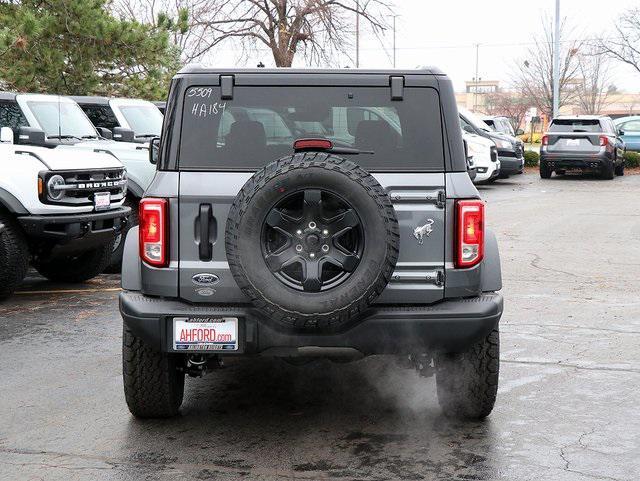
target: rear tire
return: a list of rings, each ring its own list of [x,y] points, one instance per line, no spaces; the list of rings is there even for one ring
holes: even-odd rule
[[[178,370],[180,357],[176,355],[158,352],[147,345],[124,325],[123,332],[122,357],[123,361],[123,378],[125,398],[130,411],[134,416],[142,418],[166,418],[176,416],[183,401],[185,376],[183,371]]]
[[[541,162],[539,166],[540,177],[543,179],[547,179],[551,178],[552,172],[552,171],[549,166],[545,163]]]
[[[448,417],[461,419],[476,420],[484,418],[490,414],[494,406],[497,394],[499,373],[499,332],[497,326],[488,336],[475,344],[467,352],[459,354],[442,354],[436,357],[435,362],[437,391],[439,403],[444,413]]]
[[[610,180],[614,179],[614,162],[613,161],[609,162],[608,162],[602,167],[600,175],[602,179],[606,180]]]
[[[106,273],[111,273],[115,274],[121,272],[125,240],[127,234],[131,228],[138,225],[138,201],[135,199],[131,199],[127,198],[124,203],[125,206],[131,207],[131,212],[126,226],[119,235],[120,239],[116,238],[114,247],[111,256],[110,263],[104,271]]]
[[[10,216],[0,211],[0,301],[8,298],[22,282],[27,273],[29,262],[29,254],[28,245],[25,237],[16,221]]]
[[[39,273],[48,279],[55,282],[80,283],[93,278],[102,273],[109,263],[111,258],[113,241],[108,244],[73,256],[66,256],[56,257],[49,259],[40,259],[34,262],[34,266]]]

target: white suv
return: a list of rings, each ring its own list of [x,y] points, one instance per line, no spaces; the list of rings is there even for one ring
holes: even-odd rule
[[[0,119],[7,119],[3,125],[15,130],[19,127],[26,126],[43,131],[47,142],[51,144],[58,144],[59,149],[88,152],[102,151],[110,153],[119,159],[127,169],[128,179],[127,205],[131,207],[133,212],[130,225],[137,225],[137,208],[139,200],[155,175],[155,167],[149,163],[149,152],[148,145],[134,142],[133,132],[127,129],[112,132],[131,141],[116,141],[108,138],[112,133],[106,129],[96,129],[89,119],[75,101],[67,97],[39,94],[20,94],[0,92]],[[120,268],[123,244],[119,236],[114,243],[114,252],[109,272],[117,272]]]
[[[29,263],[44,276],[52,280],[64,282],[81,282],[100,274],[110,262],[113,242],[127,222],[130,208],[123,205],[127,191],[126,169],[116,157],[106,152],[73,151],[47,142],[42,131],[28,127],[20,127],[16,131],[4,125],[0,130],[0,300],[8,297],[19,286],[26,274]]]
[[[494,180],[499,176],[500,170],[500,161],[498,158],[497,148],[495,144],[492,140],[473,134],[468,133],[463,131],[463,138],[466,142],[468,147],[468,153],[472,158],[475,165],[476,175],[473,180],[475,184],[486,182],[490,182]]]

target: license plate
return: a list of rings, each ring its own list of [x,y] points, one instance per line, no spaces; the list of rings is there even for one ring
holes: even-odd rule
[[[108,192],[98,192],[94,194],[94,207],[96,211],[104,210],[108,210],[111,204],[110,193]]]
[[[566,145],[569,146],[579,146],[580,144],[580,140],[578,139],[567,139],[566,141]]]
[[[231,318],[227,317],[223,318],[197,317],[182,317],[173,319],[173,350],[190,351],[233,351],[238,350],[238,318]]]

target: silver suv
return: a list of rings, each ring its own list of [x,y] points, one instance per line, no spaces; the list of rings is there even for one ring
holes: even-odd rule
[[[125,242],[120,309],[124,320],[123,355],[125,397],[131,412],[138,417],[165,417],[177,414],[183,398],[185,375],[196,376],[221,365],[222,357],[260,355],[300,361],[319,357],[343,361],[375,354],[394,355],[428,376],[435,373],[440,403],[446,415],[475,419],[487,416],[494,406],[498,380],[498,324],[503,308],[499,254],[494,235],[485,226],[485,208],[466,171],[465,154],[451,81],[437,69],[407,71],[291,70],[228,70],[186,67],[172,81],[161,138],[152,143],[150,162],[157,163],[157,173],[140,204],[140,226],[131,230]]]

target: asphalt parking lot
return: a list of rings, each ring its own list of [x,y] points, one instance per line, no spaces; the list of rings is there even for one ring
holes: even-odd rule
[[[22,289],[0,308],[0,479],[9,480],[275,479],[406,480],[640,480],[640,256],[639,174],[608,181],[579,177],[541,181],[536,174],[526,174],[480,189],[488,204],[488,221],[498,235],[503,263],[505,310],[501,325],[502,340],[500,392],[495,410],[485,422],[465,424],[444,419],[437,405],[434,382],[375,357],[349,365],[320,362],[297,367],[276,361],[243,361],[199,379],[187,379],[187,393],[180,418],[166,421],[140,421],[129,416],[122,390],[120,357],[121,323],[117,307],[118,276],[102,276],[82,286],[53,285],[32,274]]]

